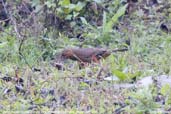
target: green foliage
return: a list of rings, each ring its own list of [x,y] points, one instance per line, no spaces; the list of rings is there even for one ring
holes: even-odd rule
[[[113,28],[114,24],[118,23],[120,17],[124,15],[127,7],[127,3],[125,6],[120,7],[116,13],[117,14],[114,14],[112,18],[111,17],[111,21],[110,19],[106,24],[106,25],[103,26],[103,30],[104,34],[107,34],[112,31],[112,26]],[[106,17],[105,15],[104,18]]]
[[[165,7],[160,9],[162,4],[158,7],[153,6],[153,7],[146,5],[143,9],[144,4],[137,2],[138,7],[137,11],[130,12],[131,14],[124,15],[128,5],[123,5],[122,1],[118,0],[106,2],[105,0],[48,0],[30,0],[31,6],[34,6],[33,11],[28,17],[32,17],[32,19],[22,19],[15,22],[20,6],[15,6],[20,4],[22,0],[17,0],[17,2],[7,0],[10,8],[8,10],[13,18],[10,22],[9,26],[0,28],[1,41],[0,42],[0,94],[0,113],[7,110],[16,111],[24,111],[30,109],[30,108],[36,111],[43,111],[47,112],[53,110],[68,110],[69,113],[83,113],[87,111],[91,113],[114,113],[119,105],[126,102],[126,107],[120,109],[132,113],[139,114],[148,113],[152,113],[161,107],[170,109],[171,100],[170,85],[164,85],[159,91],[164,98],[165,104],[160,104],[154,100],[156,94],[158,95],[157,91],[153,92],[151,88],[139,88],[132,91],[128,89],[116,89],[112,87],[114,83],[106,82],[102,79],[110,75],[118,77],[122,83],[129,81],[134,77],[163,74],[171,75],[171,47],[171,37],[169,32],[167,33],[161,32],[160,27],[161,21],[166,19],[169,20],[168,12],[162,11]],[[116,48],[128,47],[128,51],[113,53],[99,64],[91,64],[85,68],[79,69],[78,63],[73,61],[65,61],[63,63],[65,70],[58,70],[50,64],[54,55],[60,53],[64,48],[79,47],[96,47],[103,47],[112,50]],[[16,78],[15,70],[19,67],[20,72],[17,75],[24,80],[24,84],[23,88],[26,93],[25,94],[16,91],[16,85],[18,84],[17,80],[6,82],[2,78],[7,76]],[[53,14],[52,18],[52,22],[58,21],[51,26],[46,28],[44,20],[46,14]],[[29,69],[33,67],[41,70],[39,71],[33,71]],[[49,88],[53,88],[52,95],[48,90]],[[124,40],[129,40],[130,44],[126,44]],[[126,97],[131,98],[126,101],[125,100]],[[170,5],[168,0],[165,4]],[[100,72],[101,68],[105,71]],[[98,77],[95,77],[99,74],[102,74]],[[6,24],[3,22],[2,27]],[[147,9],[149,13],[145,13]],[[45,89],[45,93],[41,92]],[[47,8],[43,9],[45,5]]]
[[[160,91],[162,95],[166,98],[166,102],[165,100],[166,104],[166,105],[170,105],[171,103],[171,88],[169,84],[165,84],[164,87],[163,85]]]
[[[124,6],[121,6],[116,13],[116,14],[113,15],[111,19],[108,20],[107,18],[109,18],[106,13],[107,12],[103,12],[103,23],[102,27],[97,27],[99,28],[94,27],[86,22],[84,18],[81,18],[81,19],[83,23],[83,24],[87,25],[88,24],[89,29],[92,31],[90,35],[89,33],[85,36],[91,39],[90,40],[88,43],[94,42],[96,44],[108,44],[114,40],[116,36],[113,36],[112,33],[114,33],[113,29],[112,29],[114,25],[116,25],[119,21],[119,17],[120,19],[122,15],[123,16],[126,10],[127,5]]]
[[[112,75],[116,76],[117,77],[122,81],[127,81],[125,80],[129,81],[127,80],[131,81],[130,80],[139,76],[141,76],[142,72],[140,70],[132,71],[132,69],[128,64],[127,60],[125,58],[128,56],[126,55],[120,54],[122,55],[117,57],[117,58],[114,56],[110,56],[109,58],[110,64],[110,68]]]
[[[122,72],[118,70],[113,70],[112,73],[113,74],[117,76],[120,80],[124,80],[128,79],[128,78],[127,74]]]
[[[54,0],[52,1],[47,1],[46,0],[45,5],[47,5],[48,8],[53,8],[53,9],[55,8],[57,12],[58,16],[61,16],[59,17],[63,18],[67,20],[70,20],[77,17],[81,12],[85,6],[86,4],[86,2],[80,1],[79,1],[76,3],[75,4],[70,2],[70,0],[61,0],[58,2],[57,2]],[[60,7],[57,7],[58,6]]]
[[[1,60],[0,61],[2,62],[7,61],[11,61],[12,63],[12,61],[16,63],[19,61],[18,50],[19,43],[18,42],[15,37],[9,36],[10,35],[5,35],[1,37],[2,40],[0,44],[1,45],[0,48],[0,56]]]
[[[165,84],[167,85],[162,86],[161,90],[161,94],[165,96],[168,95],[169,95],[171,89],[169,84]]]
[[[101,37],[103,43],[104,42],[109,43],[112,39],[110,35],[110,34],[113,30],[112,29],[114,25],[118,23],[120,17],[124,15],[127,7],[127,3],[125,6],[121,6],[116,13],[116,14],[113,15],[111,19],[107,22],[106,21],[106,14],[104,11],[103,20],[103,29]]]
[[[158,110],[159,106],[153,99],[153,94],[150,88],[144,88],[140,89],[135,92],[130,93],[131,99],[126,102],[130,104],[128,105],[131,107],[127,107],[130,112],[132,113],[141,114],[148,113],[152,113],[156,111],[157,108]]]

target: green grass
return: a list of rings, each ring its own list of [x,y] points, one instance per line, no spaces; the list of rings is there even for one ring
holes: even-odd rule
[[[138,16],[137,11],[128,18],[123,16],[119,21],[117,15],[109,14],[117,19],[113,19],[116,23],[111,20],[108,20],[109,16],[105,17],[104,22],[108,22],[106,26],[100,27],[92,26],[88,24],[83,25],[83,35],[85,39],[85,42],[80,42],[76,39],[68,38],[68,36],[62,32],[55,36],[52,31],[48,33],[46,38],[41,32],[38,37],[26,37],[21,48],[22,57],[19,53],[19,47],[21,40],[16,36],[12,36],[1,32],[0,55],[0,77],[8,76],[11,77],[15,77],[15,70],[19,68],[18,76],[24,80],[24,85],[23,87],[25,94],[16,91],[16,81],[5,82],[4,80],[0,80],[0,108],[1,112],[6,111],[29,111],[37,111],[41,112],[54,111],[67,111],[71,114],[89,112],[94,114],[97,113],[104,113],[111,114],[115,112],[117,108],[123,107],[119,104],[127,104],[123,109],[124,111],[136,114],[137,113],[141,114],[147,112],[149,112],[161,107],[165,107],[166,110],[170,108],[170,95],[166,95],[168,88],[162,87],[161,90],[166,99],[166,104],[155,103],[155,97],[158,93],[155,86],[150,88],[142,88],[138,90],[130,89],[117,89],[113,87],[114,84],[131,82],[133,77],[139,79],[150,75],[155,76],[162,74],[171,75],[171,35],[163,32],[159,29],[159,20],[147,21]],[[128,47],[128,51],[121,53],[123,52],[114,53],[104,60],[102,60],[100,65],[91,65],[80,70],[77,62],[69,60],[63,64],[66,70],[58,70],[50,64],[52,58],[56,53],[60,53],[62,49],[69,47],[77,47],[79,46],[86,47],[101,46],[110,49]],[[98,79],[97,75],[102,66],[104,70],[101,74],[100,78],[103,78],[109,74],[117,76],[120,80],[119,82],[113,81],[109,82]],[[111,29],[113,24],[118,26],[121,30]],[[130,39],[130,46],[125,45],[125,39]],[[32,68],[37,68],[42,70],[39,72],[32,71]],[[10,28],[5,30],[6,32],[10,32]],[[104,28],[108,28],[111,30],[104,30]],[[32,30],[28,31],[28,35]],[[7,90],[11,91],[8,94]],[[78,27],[74,29],[77,31]],[[129,99],[130,96],[133,99]],[[121,20],[122,24],[119,23]]]

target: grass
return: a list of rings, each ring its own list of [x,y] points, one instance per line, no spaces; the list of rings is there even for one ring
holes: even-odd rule
[[[11,82],[7,82],[1,81],[0,88],[1,86],[1,105],[2,111],[27,111],[29,108],[33,111],[51,111],[55,110],[62,111],[69,111],[69,113],[75,113],[79,111],[79,113],[87,112],[98,113],[113,113],[118,107],[122,107],[118,103],[124,103],[126,99],[127,92],[131,94],[133,92],[126,90],[115,90],[112,85],[117,82],[113,82],[97,81],[97,74],[100,67],[91,65],[84,69],[79,70],[78,66],[74,61],[69,61],[68,70],[63,71],[59,71],[55,68],[49,64],[49,61],[42,62],[41,56],[43,52],[37,47],[29,41],[25,43],[24,54],[27,58],[29,64],[41,69],[41,72],[32,72],[27,65],[26,67],[24,61],[17,61],[18,56],[11,56],[17,59],[9,60],[12,62],[5,61],[0,64],[2,76],[15,76],[15,71],[16,67],[20,68],[19,78],[20,77],[24,79],[24,89],[26,93],[25,95],[15,90],[15,84]],[[128,52],[120,53],[116,53],[110,56],[102,62],[102,66],[104,67],[106,71],[101,73],[103,78],[106,75],[113,72],[113,70],[118,70],[129,76],[128,74],[134,74],[140,72],[136,77],[138,78],[150,75],[166,74],[170,74],[170,63],[169,59],[171,55],[168,53],[170,50],[170,36],[166,34],[160,35],[148,34],[144,33],[140,38],[138,34],[139,33],[132,35],[131,41],[131,45]],[[130,113],[137,113],[141,106],[137,106],[135,111],[129,108]],[[141,97],[142,102],[146,99]],[[7,90],[10,90],[10,93],[6,93]],[[131,100],[130,106],[133,105]],[[11,45],[11,49],[14,45]],[[6,51],[10,52],[10,49]],[[125,81],[129,81],[127,78]],[[146,90],[142,90],[143,92]],[[152,102],[154,102],[151,98]],[[147,108],[151,109],[150,107]]]
[[[50,32],[46,38],[40,32],[40,37],[28,37],[24,42],[22,46],[22,58],[18,52],[19,48],[20,40],[13,36],[3,33],[2,34],[0,46],[0,57],[2,58],[0,64],[0,77],[8,76],[11,77],[15,77],[16,69],[19,68],[18,76],[24,80],[24,85],[18,92],[16,88],[20,83],[13,81],[7,82],[3,80],[0,81],[0,106],[1,112],[8,111],[28,111],[32,112],[37,111],[37,113],[51,111],[64,112],[72,114],[88,112],[89,113],[105,113],[109,114],[116,113],[116,111],[123,111],[134,114],[138,113],[143,114],[141,113],[149,112],[162,107],[166,107],[165,110],[170,109],[170,95],[168,95],[166,101],[169,104],[160,104],[156,103],[155,98],[159,91],[151,91],[156,89],[156,87],[136,89],[116,89],[113,85],[117,83],[127,83],[132,81],[131,79],[136,77],[138,79],[149,75],[156,76],[162,74],[171,75],[171,70],[170,63],[171,57],[171,35],[165,33],[160,30],[158,20],[148,21],[144,20],[135,13],[131,18],[126,18],[121,19],[124,24],[118,24],[121,30],[112,29],[106,36],[101,35],[102,28],[98,28],[87,25],[84,25],[85,29],[84,37],[86,38],[85,42],[81,43],[77,40],[68,38],[65,34],[59,33],[59,36],[55,36]],[[71,61],[68,60],[64,65],[67,70],[58,70],[51,65],[51,57],[60,52],[64,48],[78,46],[88,47],[96,45],[96,40],[100,46],[110,49],[118,47],[128,46],[124,43],[125,39],[130,39],[130,45],[127,52],[113,54],[106,59],[101,61],[101,65],[91,65],[80,70],[77,62]],[[113,81],[109,82],[103,80],[99,80],[97,76],[102,66],[104,69],[100,78],[110,75],[115,75],[119,77],[121,81],[117,82]],[[40,72],[33,71],[33,67],[41,70]],[[109,42],[103,42],[107,37]],[[164,88],[164,90],[169,90],[168,88]],[[24,93],[20,91],[24,89]],[[9,32],[8,28],[6,31]]]

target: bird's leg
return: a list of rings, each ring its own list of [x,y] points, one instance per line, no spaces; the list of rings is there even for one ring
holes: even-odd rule
[[[102,79],[101,74],[102,76],[102,73],[104,70],[105,69],[101,66],[97,73],[97,79]]]
[[[85,67],[88,67],[89,64],[85,62],[79,62],[79,68],[81,69]]]
[[[91,60],[97,63],[99,63],[99,61],[95,55],[94,54],[91,58]]]
[[[73,55],[76,59],[82,63],[84,63],[78,56],[73,53]]]

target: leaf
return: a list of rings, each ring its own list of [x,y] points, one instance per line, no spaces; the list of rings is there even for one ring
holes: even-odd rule
[[[58,3],[62,6],[66,6],[70,4],[70,0],[63,0]]]
[[[80,14],[76,12],[73,12],[73,16],[74,18],[78,16]]]
[[[4,43],[0,43],[0,48],[3,48],[7,46],[7,42],[2,42]]]
[[[83,82],[81,82],[79,86],[80,91],[81,89],[85,89],[89,87],[89,85],[87,83]]]
[[[55,7],[57,5],[53,2],[48,1],[44,3],[46,4],[48,8]],[[36,5],[36,7],[37,7],[37,6]]]
[[[119,70],[114,70],[112,71],[113,75],[117,76],[120,80],[124,80],[129,78],[128,77],[127,74],[122,72]]]
[[[77,7],[76,6],[75,4],[70,4],[65,8],[70,8],[68,9],[73,10]]]
[[[69,14],[71,11],[70,12],[69,8],[64,8],[63,10],[65,14]]]
[[[86,4],[83,2],[78,2],[75,8],[76,11],[81,11]]]
[[[111,31],[113,26],[113,25],[117,23],[120,16],[121,18],[122,14],[123,16],[125,12],[127,7],[127,3],[126,5],[120,8],[117,12],[112,18],[106,25],[105,28],[105,32],[104,30],[105,34],[107,31],[107,33]]]
[[[142,73],[139,71],[138,71],[134,73],[128,73],[129,80],[130,79],[132,79],[136,77],[141,75]]]
[[[170,92],[171,88],[169,84],[164,84],[166,85],[162,86],[161,90],[161,94],[163,94],[165,96]]]
[[[40,98],[35,99],[34,102],[36,104],[43,104],[45,101],[45,99],[44,99],[40,97]]]
[[[85,18],[84,17],[80,17],[81,20],[83,24],[87,25],[88,24]]]
[[[72,19],[72,15],[70,15],[68,14],[65,19],[67,20],[71,20]]]
[[[81,82],[80,85],[80,87],[89,87],[89,85],[87,83],[83,82]]]

